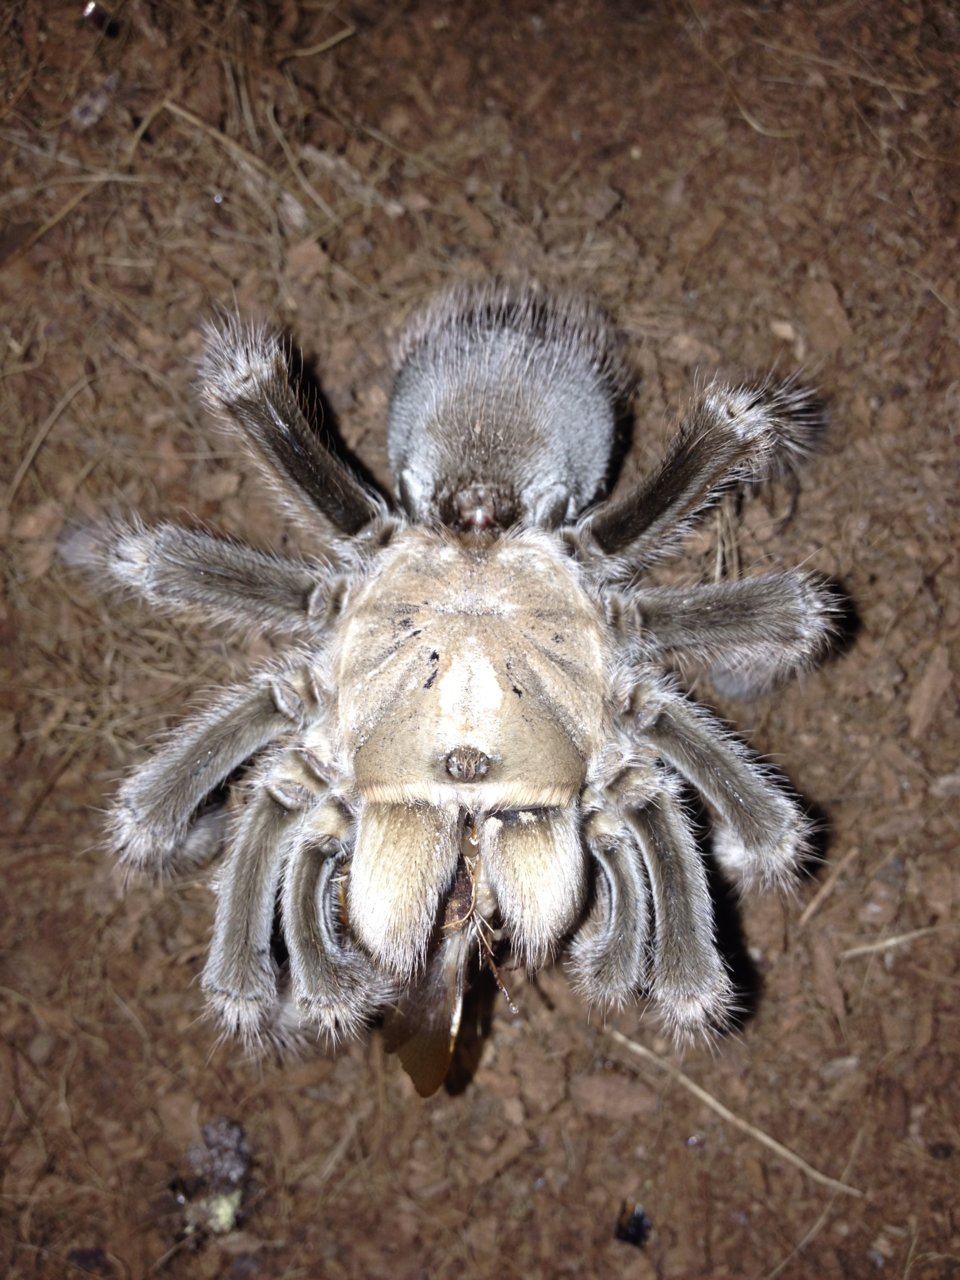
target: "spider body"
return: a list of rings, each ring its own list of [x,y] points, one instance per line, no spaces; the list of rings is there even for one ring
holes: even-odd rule
[[[587,509],[603,485],[628,383],[618,339],[590,303],[494,285],[452,291],[412,321],[401,340],[388,441],[400,502],[374,495],[322,446],[302,416],[276,339],[234,324],[211,334],[201,379],[206,400],[238,433],[317,550],[298,562],[172,526],[111,525],[77,537],[67,553],[157,608],[271,633],[287,646],[284,656],[187,722],[122,785],[112,815],[113,840],[127,864],[169,873],[207,862],[226,846],[204,987],[223,1024],[253,1040],[311,1025],[332,1039],[355,1031],[386,1005],[412,1055],[433,1062],[417,1079],[426,1092],[441,1081],[472,963],[500,942],[532,970],[567,948],[575,981],[589,1000],[612,1004],[646,993],[681,1036],[723,1021],[733,993],[716,945],[704,864],[682,796],[694,788],[714,813],[713,851],[723,868],[745,882],[778,882],[791,872],[807,841],[807,819],[783,782],[677,687],[671,664],[694,661],[754,691],[815,662],[828,647],[836,601],[829,586],[799,571],[689,587],[643,586],[643,568],[676,547],[684,531],[727,487],[762,477],[808,452],[821,426],[810,396],[790,385],[708,386],[685,419],[654,476],[623,497]],[[212,801],[242,766],[248,778],[235,814]],[[270,948],[278,926],[289,958],[281,971]]]

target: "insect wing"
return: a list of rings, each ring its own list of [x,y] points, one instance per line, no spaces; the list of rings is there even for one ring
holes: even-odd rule
[[[440,1088],[450,1067],[462,1017],[467,959],[472,945],[465,930],[445,934],[429,958],[426,970],[418,983],[404,992],[385,1015],[384,1028],[387,1051],[396,1053],[420,1096],[429,1097]]]

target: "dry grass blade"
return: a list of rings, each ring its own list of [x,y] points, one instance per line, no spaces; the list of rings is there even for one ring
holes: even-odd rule
[[[865,1196],[863,1191],[823,1173],[761,1129],[738,1116],[672,1064],[650,1050],[611,1028],[608,1033],[612,1039],[635,1055],[654,1065],[733,1126],[749,1136],[801,1171],[809,1179],[836,1192],[858,1198]]]
[[[25,253],[41,240],[45,235],[65,218],[83,201],[95,190],[99,188],[108,178],[94,180],[74,195],[54,214],[38,227],[9,255],[10,259],[14,258]]]
[[[784,45],[773,41],[757,40],[756,44],[771,51],[837,72],[851,79],[859,80],[877,87],[883,88],[892,93],[925,94],[937,85],[937,78],[929,75],[923,82],[916,85],[893,81],[868,71],[853,67],[848,64],[804,50]]]
[[[74,383],[63,395],[49,415],[39,426],[17,469],[2,502],[3,507],[9,509],[23,481],[45,441],[61,416],[81,391],[105,374],[85,375]]]
[[[859,854],[859,847],[853,846],[845,855],[831,870],[829,874],[805,908],[800,917],[798,923],[800,927],[804,927],[829,897],[847,868]]]
[[[797,1256],[798,1257],[819,1234],[831,1216],[839,1194],[835,1191],[814,1222],[789,1253],[780,1263],[764,1276],[762,1280],[776,1280]],[[863,1130],[861,1127],[856,1136],[847,1163],[846,1174],[852,1166],[862,1141]]]
[[[917,939],[948,930],[952,926],[948,924],[937,926],[929,926],[844,950],[839,953],[839,959],[848,959],[890,950],[908,944]]]
[[[344,41],[353,37],[356,33],[356,27],[348,25],[326,40],[314,45],[301,49],[293,49],[278,56],[278,62],[283,62],[297,58],[306,58],[320,55],[332,49]]]
[[[84,751],[89,751],[94,748],[101,732],[110,718],[112,712],[106,711],[100,714],[85,730],[72,746],[60,755],[53,769],[46,774],[41,781],[39,787],[28,805],[16,832],[18,839],[27,833],[47,799],[64,773]]]
[[[249,165],[271,181],[281,190],[286,189],[282,180],[261,158],[238,143],[220,130],[209,124],[187,109],[168,99],[163,102],[163,109],[213,140],[236,159]]]
[[[266,109],[266,117],[272,131],[282,150],[291,171],[303,191],[322,213],[333,222],[337,219],[333,210],[304,176],[298,164],[297,159],[276,118],[272,105],[268,105]]]
[[[803,130],[795,129],[780,129],[765,125],[745,106],[737,90],[733,79],[721,62],[707,50],[702,34],[692,41],[697,53],[718,72],[739,113],[747,124],[761,136],[776,139],[789,139],[801,136]]]

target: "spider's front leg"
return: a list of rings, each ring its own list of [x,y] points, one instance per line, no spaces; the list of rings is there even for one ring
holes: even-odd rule
[[[294,561],[204,533],[164,524],[148,529],[139,522],[114,521],[72,531],[62,543],[61,554],[69,564],[107,580],[107,584],[130,592],[154,609],[207,624],[221,624],[248,632],[253,625],[283,637],[304,636],[324,626],[340,604],[345,579],[323,564]],[[344,555],[333,539],[322,548],[337,562]]]
[[[215,880],[217,904],[213,936],[202,983],[217,1018],[228,1033],[239,1033],[246,1043],[258,1043],[278,1001],[277,968],[272,955],[271,946],[285,846],[290,842],[292,830],[302,823],[304,811],[320,803],[316,780],[310,777],[293,751],[283,751],[251,780],[249,798],[230,835],[228,855]]]
[[[576,983],[587,998],[603,1004],[619,1004],[637,992],[649,995],[678,1039],[723,1024],[731,1003],[731,984],[715,942],[713,910],[704,867],[693,831],[677,795],[678,781],[653,760],[626,768],[607,790],[607,813],[599,813],[585,823],[586,842],[595,862],[594,905],[570,945]]]
[[[126,865],[163,874],[182,872],[207,862],[219,849],[224,836],[225,814],[223,804],[214,804],[205,813],[202,808],[239,768],[264,748],[301,729],[309,712],[321,697],[306,668],[260,675],[248,686],[231,689],[198,716],[178,726],[155,755],[126,779],[119,791],[109,818],[113,843]]]
[[[574,983],[589,1002],[619,1006],[650,987],[654,928],[649,884],[635,836],[609,799],[604,808],[603,798],[584,823],[584,841],[592,859],[592,902],[589,912],[572,939],[569,955]]]
[[[289,953],[292,1001],[301,1020],[313,1025],[332,1042],[355,1035],[366,1021],[394,994],[395,985],[352,940],[344,921],[346,894],[344,879],[349,873],[349,854],[354,835],[353,825],[340,802],[330,797],[303,814],[283,849],[282,932]]]
[[[655,749],[662,759],[706,799],[721,821],[714,832],[713,851],[722,867],[746,883],[777,884],[789,878],[807,848],[812,826],[775,771],[759,763],[749,750],[703,709],[695,706],[661,676],[639,668],[634,696],[631,732],[638,743]]]
[[[691,824],[685,815],[672,780],[667,778],[653,800],[628,812],[627,821],[635,835],[649,879],[656,926],[652,971],[651,992],[673,1031],[679,1037],[725,1023],[732,1000],[732,986],[716,944],[713,908],[704,865]]]
[[[257,1045],[265,1038],[287,1039],[298,1023],[309,1023],[333,1041],[356,1033],[376,1008],[389,998],[390,988],[365,955],[344,935],[340,922],[341,872],[350,847],[352,824],[349,815],[295,749],[283,751],[250,783],[250,798],[234,830],[227,859],[216,877],[217,907],[212,943],[202,982],[215,1015],[228,1033],[239,1033],[246,1043]],[[278,991],[278,970],[271,947],[279,907],[282,938],[290,961],[290,993]]]

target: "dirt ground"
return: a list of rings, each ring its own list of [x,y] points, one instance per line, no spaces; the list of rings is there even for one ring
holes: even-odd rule
[[[719,4],[568,0],[551,3],[119,1],[114,11],[26,0],[0,17],[0,402],[4,557],[0,1271],[7,1277],[513,1277],[943,1278],[960,1276],[960,1179],[957,744],[957,428],[960,382],[956,126],[960,13],[950,1]],[[557,970],[512,990],[519,1017],[499,1002],[476,1076],[463,1091],[422,1102],[375,1033],[336,1055],[252,1063],[204,1022],[198,981],[212,917],[203,883],[123,887],[102,847],[101,812],[118,776],[197,696],[269,651],[254,637],[244,651],[97,596],[54,555],[63,525],[113,510],[192,520],[276,548],[290,539],[243,461],[208,429],[192,388],[201,321],[219,304],[278,323],[301,345],[347,443],[382,480],[390,339],[408,308],[445,282],[520,272],[594,294],[617,318],[642,381],[626,481],[654,456],[698,372],[804,369],[830,400],[831,433],[795,494],[777,487],[745,502],[739,538],[744,569],[805,563],[839,579],[854,600],[860,628],[844,655],[763,701],[719,708],[785,770],[827,825],[825,864],[791,898],[750,897],[731,911],[751,1014],[737,1034],[679,1055],[639,1007],[592,1017]],[[210,1220],[224,1160],[233,1161],[242,1202],[232,1230],[217,1234]],[[717,525],[708,522],[683,565],[686,574],[713,572]],[[615,1234],[636,1204],[634,1242]]]

